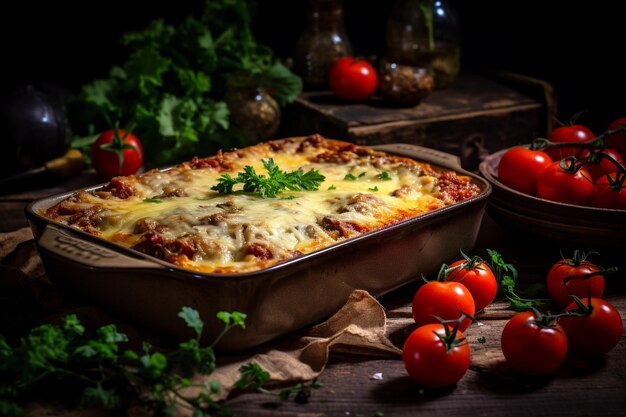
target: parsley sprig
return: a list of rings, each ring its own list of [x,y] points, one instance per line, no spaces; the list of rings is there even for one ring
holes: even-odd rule
[[[60,325],[46,324],[34,328],[15,347],[11,347],[4,337],[0,334],[0,415],[10,417],[23,415],[23,411],[20,404],[28,398],[45,393],[53,398],[58,394],[70,399],[79,398],[81,406],[87,407],[92,406],[113,409],[121,415],[131,407],[140,406],[154,411],[156,415],[170,415],[177,406],[192,409],[194,416],[230,416],[233,412],[213,398],[220,393],[220,385],[215,381],[199,385],[192,384],[190,377],[196,372],[208,375],[217,367],[214,347],[224,334],[235,327],[245,327],[245,314],[237,312],[219,312],[216,317],[224,323],[223,330],[210,346],[202,346],[200,340],[205,326],[196,310],[184,306],[178,315],[195,332],[195,337],[180,343],[175,350],[168,352],[157,351],[149,344],[144,342],[142,352],[123,350],[121,344],[128,341],[128,337],[119,331],[114,324],[102,326],[90,335],[75,314],[64,317]],[[266,374],[258,364],[247,364],[240,369],[241,379],[237,384],[238,388],[256,388],[268,379],[261,377]],[[184,390],[192,386],[203,388],[191,396]],[[255,378],[250,377],[250,369],[254,369]]]
[[[281,192],[285,190],[296,191],[315,191],[326,178],[316,170],[311,169],[305,173],[301,168],[291,172],[281,171],[272,158],[262,161],[268,175],[259,175],[252,166],[246,165],[243,172],[239,172],[237,176],[233,177],[228,174],[223,174],[219,179],[217,184],[210,189],[222,194],[230,194],[234,192],[234,186],[238,184],[243,184],[243,192],[259,193],[264,198],[274,198]]]

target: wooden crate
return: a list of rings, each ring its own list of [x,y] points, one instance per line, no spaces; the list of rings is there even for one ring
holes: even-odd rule
[[[330,138],[341,139],[363,145],[390,143],[411,143],[446,151],[460,156],[463,167],[475,170],[482,157],[491,152],[517,144],[526,143],[539,136],[544,137],[551,130],[553,117],[556,109],[553,91],[550,85],[544,82],[515,74],[499,74],[494,76],[461,75],[455,84],[448,89],[435,91],[418,105],[410,107],[394,107],[387,105],[377,97],[373,97],[366,103],[350,104],[342,103],[329,92],[305,92],[292,107],[290,117],[290,130],[295,135],[318,133]]]

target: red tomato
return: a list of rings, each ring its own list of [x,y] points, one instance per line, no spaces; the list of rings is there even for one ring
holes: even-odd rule
[[[578,312],[585,316],[565,316],[560,318],[559,322],[566,334],[568,341],[568,349],[572,352],[587,356],[604,355],[614,348],[620,340],[623,329],[622,319],[618,311],[609,303],[602,299],[593,297],[581,299],[584,308],[579,307],[574,301],[566,307],[567,312]]]
[[[626,132],[610,136],[606,141],[606,145],[617,150],[622,156],[626,156]],[[615,120],[610,124],[608,130],[615,130],[626,126],[626,117],[622,117]]]
[[[618,171],[618,168],[613,162],[606,158],[601,158],[599,163],[589,163],[584,165],[591,175],[594,182],[606,174],[615,173]],[[608,148],[603,149],[603,153],[609,155],[613,158],[623,166],[626,167],[624,160],[620,154],[616,150]],[[589,158],[589,151],[585,150],[581,156],[581,158]]]
[[[539,151],[534,151],[521,146],[511,148],[504,154],[499,163],[498,170],[498,178],[500,182],[509,187],[526,194],[536,196],[538,179],[543,170],[553,161],[546,153]]]
[[[455,336],[446,341],[447,337],[443,324],[430,324],[418,328],[411,333],[406,340],[403,347],[403,360],[405,368],[412,379],[427,387],[443,387],[452,385],[459,381],[466,373],[470,364],[470,350],[469,345],[461,332],[457,332]]]
[[[553,201],[578,205],[588,205],[591,194],[593,190],[593,184],[589,173],[583,166],[574,174],[568,173],[560,167],[560,161],[552,163],[541,173],[537,187],[537,193],[538,197]]]
[[[594,264],[586,260],[586,256],[575,250],[573,257],[569,259],[563,259],[554,264],[549,271],[547,275],[547,289],[552,299],[558,304],[564,307],[570,304],[573,301],[571,295],[575,295],[580,298],[589,296],[596,297],[601,297],[605,289],[605,279],[603,275],[596,275],[589,277],[590,274],[598,273],[601,269]]]
[[[582,143],[596,138],[593,132],[583,125],[572,125],[570,126],[561,126],[552,131],[548,137],[548,141],[560,143],[569,142]],[[548,149],[546,152],[552,159],[556,161],[568,156],[576,155],[584,148],[567,147],[562,148]]]
[[[357,60],[352,57],[344,57],[337,60],[333,65],[330,71],[329,78],[330,87],[334,94],[342,100],[355,102],[364,100],[371,96],[376,90],[378,82],[378,76],[376,71],[373,66],[364,60]]]
[[[497,281],[490,267],[481,260],[477,258],[473,258],[469,260],[465,259],[459,260],[451,264],[449,268],[460,267],[449,273],[446,279],[450,281],[460,282],[469,290],[474,300],[476,311],[480,311],[493,302],[496,296],[498,288]]]
[[[135,174],[141,168],[144,158],[144,151],[141,143],[137,137],[132,133],[121,130],[112,129],[102,133],[93,144],[91,150],[91,156],[92,164],[99,176],[106,179],[110,179],[116,176],[123,176]]]
[[[565,359],[567,352],[567,339],[563,330],[558,324],[553,326],[541,326],[535,312],[527,311],[515,315],[508,321],[503,330],[501,338],[502,351],[509,365],[518,372],[531,375],[542,375],[554,372]]]
[[[474,301],[470,292],[464,285],[457,282],[449,282],[430,281],[420,287],[414,297],[412,304],[412,311],[414,319],[418,326],[439,322],[438,317],[445,320],[456,320],[464,313],[470,316],[474,316],[475,312],[475,306]],[[460,325],[459,330],[464,331],[471,323],[471,318],[465,318]]]
[[[594,185],[594,188],[590,198],[590,205],[594,207],[614,209],[626,210],[626,186],[622,185],[621,187],[617,186],[613,187],[606,176],[602,176]],[[616,175],[611,173],[611,179],[615,181]]]

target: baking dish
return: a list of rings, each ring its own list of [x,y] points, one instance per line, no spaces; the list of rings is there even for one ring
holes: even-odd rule
[[[378,150],[416,159],[471,177],[482,191],[477,196],[379,230],[374,231],[292,259],[259,271],[225,275],[193,272],[52,221],[38,214],[43,210],[66,198],[77,190],[50,197],[31,203],[25,210],[36,238],[41,256],[49,276],[54,283],[83,302],[90,302],[126,319],[177,339],[190,337],[191,333],[176,315],[184,305],[199,311],[205,322],[204,339],[211,342],[222,329],[221,323],[213,317],[219,311],[240,311],[247,314],[246,329],[233,329],[217,347],[226,350],[239,350],[255,346],[329,316],[340,308],[354,289],[363,289],[378,296],[436,270],[441,263],[455,257],[460,249],[469,250],[474,244],[491,188],[488,182],[476,175],[461,170],[457,158],[448,154],[412,145],[392,144],[371,147]],[[99,189],[101,185],[84,189],[88,191]]]

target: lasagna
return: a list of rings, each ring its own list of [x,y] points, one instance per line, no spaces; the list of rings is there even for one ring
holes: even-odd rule
[[[44,216],[60,223],[163,260],[183,268],[205,273],[231,274],[254,271],[423,214],[478,195],[481,190],[470,178],[423,163],[348,143],[313,135],[305,138],[292,138],[262,143],[205,158],[196,158],[166,170],[152,170],[139,175],[113,178],[106,186],[90,191],[80,191],[42,212]],[[269,179],[268,161],[282,173],[292,173],[299,177],[314,172],[317,183],[307,189],[288,186],[268,196],[246,185],[217,186],[225,181],[242,178],[243,173],[253,173],[262,180]]]

